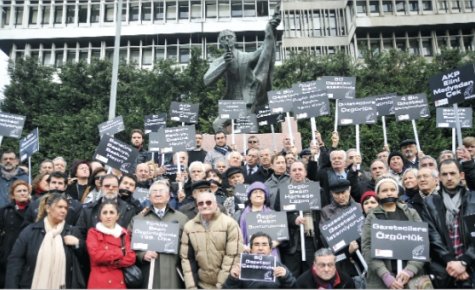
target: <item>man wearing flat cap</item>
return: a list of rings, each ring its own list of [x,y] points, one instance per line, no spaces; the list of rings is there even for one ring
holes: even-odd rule
[[[194,218],[198,212],[198,209],[196,204],[196,200],[198,195],[203,192],[211,192],[210,188],[211,186],[209,181],[205,180],[198,180],[200,181],[193,182],[191,187],[192,189],[192,194],[189,198],[193,199],[193,201],[185,204],[178,209],[178,210],[184,214],[190,219]],[[225,212],[224,208],[219,204],[218,205],[223,212]]]
[[[414,168],[418,169],[419,167],[419,155],[423,152],[418,152],[418,151],[415,140],[411,139],[405,139],[407,140],[403,140],[400,144],[400,150],[404,156],[406,160],[405,168]]]

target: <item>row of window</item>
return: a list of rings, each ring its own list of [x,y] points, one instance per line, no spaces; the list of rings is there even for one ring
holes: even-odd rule
[[[348,25],[343,9],[338,9],[336,10],[296,10],[284,11],[284,35],[287,37],[311,37],[334,36],[341,36],[348,35]]]
[[[155,21],[200,20],[204,18],[221,18],[262,17],[273,13],[276,1],[258,0],[163,0],[158,1],[154,0],[130,1],[123,0],[122,21],[135,22],[143,21],[148,22]],[[35,25],[39,24],[43,25],[86,24],[114,22],[115,16],[115,6],[113,2],[103,0],[86,3],[65,2],[57,1],[49,4],[42,0],[42,4],[37,3],[23,4],[0,4],[1,17],[0,22],[1,27],[8,26]]]
[[[411,13],[432,12],[443,13],[454,12],[475,11],[474,2],[473,0],[354,0],[356,7],[356,14],[377,14],[384,13],[391,14],[396,13],[400,14]]]

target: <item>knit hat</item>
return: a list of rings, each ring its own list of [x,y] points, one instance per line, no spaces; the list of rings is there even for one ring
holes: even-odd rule
[[[260,189],[260,190],[264,191],[265,195],[265,199],[266,201],[268,200],[270,195],[269,191],[267,187],[264,183],[258,181],[254,182],[247,188],[246,193],[249,201],[251,195],[253,191]]]
[[[380,187],[382,183],[386,182],[390,182],[394,184],[398,192],[399,190],[399,185],[398,183],[393,177],[389,176],[384,176],[379,179],[378,180],[376,184],[375,189],[376,194],[378,194],[379,187]]]
[[[360,202],[362,204],[368,199],[372,197],[375,197],[373,198],[377,199],[376,193],[374,191],[370,190],[366,191],[361,197]]]
[[[403,155],[398,151],[394,151],[390,153],[388,157],[388,165],[389,167],[392,158],[396,156],[399,156],[401,159],[403,164],[405,164],[405,159]]]

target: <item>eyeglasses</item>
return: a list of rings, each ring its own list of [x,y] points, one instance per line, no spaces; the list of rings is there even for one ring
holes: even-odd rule
[[[256,140],[249,140],[248,143],[254,144],[259,142]]]
[[[206,206],[210,206],[214,203],[210,200],[206,200],[208,201],[201,201],[197,203],[198,207],[201,207],[205,205],[206,203]]]
[[[316,263],[316,265],[317,267],[322,269],[326,267],[331,268],[335,267],[335,263]]]
[[[256,243],[258,242],[252,244],[252,246],[256,247],[261,247],[259,246],[265,247],[269,246],[269,243]]]
[[[118,188],[118,186],[117,185],[107,184],[103,184],[102,187],[107,188]]]

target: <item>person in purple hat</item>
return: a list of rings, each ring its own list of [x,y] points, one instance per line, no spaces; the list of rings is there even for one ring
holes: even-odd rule
[[[246,191],[248,199],[239,219],[240,227],[243,235],[244,247],[245,251],[249,251],[250,249],[247,245],[252,237],[248,235],[247,230],[246,215],[252,212],[272,212],[273,210],[269,207],[270,201],[270,195],[269,191],[267,187],[264,183],[258,181],[253,183],[248,187]],[[279,243],[277,241],[273,241],[272,246],[272,250],[271,254],[279,258],[279,253],[277,247]]]

